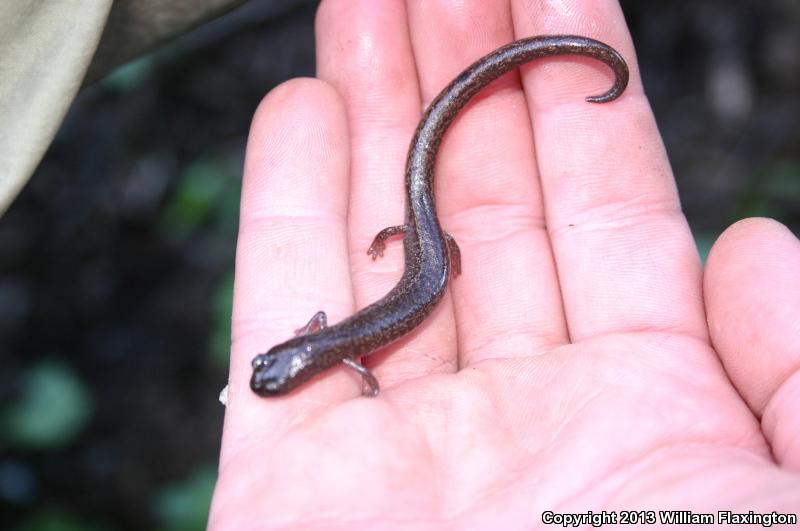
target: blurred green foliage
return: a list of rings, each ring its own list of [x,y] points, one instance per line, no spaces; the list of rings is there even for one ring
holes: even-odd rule
[[[27,521],[17,527],[15,531],[103,531],[110,528],[99,524],[82,521],[65,509],[56,507],[47,507],[39,510]]]
[[[228,237],[232,248],[235,249],[235,243],[238,231],[241,189],[241,175],[242,171],[241,164],[238,160],[227,160],[225,164],[227,179],[224,186],[219,195],[215,204],[215,211],[218,223],[217,229]]]
[[[151,75],[154,69],[155,63],[155,59],[153,54],[149,54],[127,63],[119,67],[100,80],[103,87],[112,91],[120,93],[125,93],[136,89],[145,83]]]
[[[229,363],[231,336],[232,299],[233,295],[234,275],[233,270],[229,270],[221,280],[216,288],[212,301],[213,321],[212,329],[209,335],[209,351],[213,362],[223,368],[227,368]]]
[[[212,495],[217,475],[214,467],[208,465],[199,468],[190,475],[185,481],[165,486],[155,496],[153,509],[157,519],[160,524],[159,528],[168,531],[192,531],[205,529]]]
[[[800,163],[793,160],[777,160],[768,166],[759,177],[752,178],[748,186],[742,194],[737,210],[737,219],[755,216],[764,216],[780,219],[786,216],[781,203],[788,203],[792,208],[800,202]]]
[[[162,210],[158,225],[161,232],[167,239],[176,243],[182,242],[204,223],[210,220],[216,221],[216,229],[230,235],[231,239],[235,239],[239,207],[239,196],[241,188],[240,177],[240,168],[231,161],[211,155],[199,158],[188,165],[178,178],[178,183],[170,200]]]
[[[785,222],[786,218],[790,218],[800,202],[800,163],[793,160],[779,160],[770,164],[761,174],[751,178],[749,184],[742,192],[733,218],[729,223],[749,217],[770,217]],[[697,232],[694,236],[699,253],[704,264],[712,246],[720,234],[707,232]]]
[[[161,231],[170,241],[179,242],[184,240],[215,212],[215,204],[220,197],[230,176],[226,166],[213,157],[203,157],[190,164],[179,177],[178,183],[171,199],[162,212],[158,224]]]
[[[718,233],[701,232],[693,234],[700,258],[703,264],[705,264],[710,250],[719,235]]]
[[[800,162],[793,160],[780,160],[771,165],[767,173],[767,191],[774,196],[793,201],[800,201]]]
[[[72,441],[89,419],[92,407],[92,401],[86,387],[71,367],[60,360],[51,359],[42,361],[31,367],[25,376],[22,395],[18,401],[7,408],[2,414],[3,438],[16,445],[36,449],[48,449],[60,447]]]

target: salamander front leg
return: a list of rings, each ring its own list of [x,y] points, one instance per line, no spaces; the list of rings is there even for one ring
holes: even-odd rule
[[[404,234],[408,229],[408,225],[399,225],[385,228],[376,235],[367,252],[372,257],[373,261],[379,257],[382,257],[385,250],[387,239],[398,234]]]
[[[327,317],[325,311],[318,311],[309,321],[306,325],[294,331],[295,336],[300,336],[305,335],[319,331],[327,327]]]
[[[452,269],[451,269],[453,277],[458,277],[461,273],[461,256],[460,249],[456,241],[449,233],[444,233],[449,253],[450,262]]]
[[[362,392],[364,396],[369,396],[374,397],[378,395],[380,390],[379,384],[377,380],[369,370],[359,363],[349,358],[346,358],[341,361],[347,366],[359,373],[363,379]]]

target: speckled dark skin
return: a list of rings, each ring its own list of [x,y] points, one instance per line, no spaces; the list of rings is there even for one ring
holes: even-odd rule
[[[451,272],[456,276],[460,271],[460,253],[454,240],[442,230],[436,215],[433,186],[435,158],[443,136],[456,115],[473,96],[491,81],[522,64],[537,58],[571,54],[588,56],[607,64],[615,74],[614,84],[605,94],[586,98],[589,102],[602,103],[614,100],[624,91],[628,81],[628,68],[621,56],[613,49],[598,41],[584,37],[563,35],[535,37],[519,40],[498,49],[474,63],[446,87],[431,104],[425,113],[412,140],[406,166],[407,211],[405,225],[386,228],[377,235],[368,252],[374,259],[383,254],[386,239],[394,234],[404,233],[405,269],[399,282],[386,296],[335,325],[327,326],[325,312],[320,312],[291,339],[254,358],[251,389],[262,397],[286,394],[319,373],[342,362],[361,373],[366,384],[365,394],[378,395],[378,384],[374,377],[354,360],[378,350],[411,331],[427,317],[443,296]]]

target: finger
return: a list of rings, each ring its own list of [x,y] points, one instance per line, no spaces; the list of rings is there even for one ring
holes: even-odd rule
[[[543,221],[543,208],[538,180],[531,127],[518,75],[515,70],[494,82],[471,101],[448,131],[437,160],[435,184],[443,226],[458,241],[463,253],[463,275],[450,284],[457,314],[461,367],[489,358],[522,356],[550,348],[568,340],[552,255]],[[410,28],[424,102],[429,102],[456,76],[473,62],[493,50],[514,40],[510,6],[503,2],[464,2],[418,0],[409,3]]]
[[[653,116],[640,84],[633,47],[618,2],[612,0],[547,2],[528,0],[512,1],[516,37],[545,33],[572,33],[596,38],[618,49],[631,70],[630,83],[620,99],[604,104],[588,104],[584,97],[604,91],[614,81],[608,67],[588,58],[559,58],[522,68],[523,81],[530,108],[546,213],[546,222],[554,253],[570,335],[573,341],[601,334],[631,331],[668,331],[705,339],[706,335],[701,292],[701,269],[694,243],[681,209],[674,181]]]
[[[372,0],[329,0],[321,4],[317,19],[318,75],[338,89],[345,101],[351,134],[352,170],[349,222],[350,250],[357,305],[363,307],[384,296],[399,279],[403,268],[402,244],[399,239],[389,245],[385,256],[377,261],[372,261],[366,252],[374,236],[385,227],[402,223],[405,203],[404,168],[409,142],[421,113],[418,84],[409,41],[404,2],[399,0],[376,2]],[[455,342],[451,315],[441,307],[407,339],[385,350],[379,355],[365,358],[364,364],[375,368],[375,374],[384,390],[396,382],[439,371],[447,372],[455,370]]]
[[[313,381],[296,392],[280,398],[260,398],[250,391],[251,361],[255,355],[288,338],[318,310],[324,308],[335,321],[351,313],[353,306],[348,264],[345,227],[348,178],[348,147],[346,120],[341,100],[329,86],[317,80],[300,79],[287,82],[270,92],[256,111],[249,136],[244,173],[236,269],[232,331],[232,353],[228,399],[221,457],[222,466],[234,455],[254,444],[268,444],[270,437],[280,437],[282,424],[295,419],[305,409],[343,397],[359,395],[361,380],[340,369]]]
[[[735,224],[722,234],[709,253],[704,280],[705,297],[711,339],[732,382],[753,411],[762,416],[762,425],[778,462],[800,470],[800,318],[800,242],[787,228],[775,221],[767,219],[748,219]]]

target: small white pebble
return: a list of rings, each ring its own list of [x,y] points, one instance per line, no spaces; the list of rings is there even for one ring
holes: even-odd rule
[[[223,406],[227,406],[228,396],[228,390],[229,386],[227,384],[220,392],[218,397],[219,401]]]

